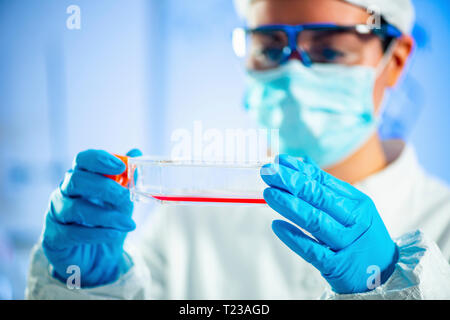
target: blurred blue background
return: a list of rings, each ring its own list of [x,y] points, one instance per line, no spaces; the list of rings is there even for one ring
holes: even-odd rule
[[[244,128],[253,125],[240,105],[243,86],[243,73],[231,50],[230,37],[232,28],[243,24],[236,15],[231,0],[188,1],[174,0],[70,0],[0,0],[0,132],[0,299],[23,298],[30,250],[39,237],[49,195],[61,180],[76,153],[86,148],[100,148],[117,153],[125,153],[129,148],[138,147],[148,154],[168,155],[171,132],[177,128],[192,128],[193,121],[200,120],[210,128]],[[391,98],[390,108],[382,132],[384,136],[404,137],[416,147],[421,163],[428,171],[445,181],[450,182],[450,173],[447,167],[449,150],[446,142],[450,134],[448,102],[449,98],[450,0],[417,0],[417,24],[414,34],[419,44],[410,67],[410,74]],[[81,28],[72,30],[66,28],[67,6],[77,4],[81,10]]]

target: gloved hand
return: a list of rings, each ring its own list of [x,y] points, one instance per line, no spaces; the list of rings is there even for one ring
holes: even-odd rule
[[[282,220],[273,221],[272,228],[275,234],[292,250],[319,270],[335,292],[341,294],[366,292],[383,283],[391,276],[398,258],[398,248],[391,238],[371,199],[348,183],[344,182],[321,170],[308,158],[302,160],[285,155],[280,155],[273,164],[262,166],[261,177],[271,187],[264,190],[264,198],[270,207],[292,222],[312,235],[311,238],[294,225]],[[376,270],[380,270],[377,280]]]
[[[130,259],[123,250],[123,244],[127,233],[135,229],[135,224],[131,217],[133,207],[128,190],[104,175],[117,175],[123,173],[126,167],[122,161],[105,151],[97,150],[88,150],[78,154],[74,161],[73,168],[67,172],[65,178],[57,190],[52,193],[45,221],[42,244],[43,251],[53,268],[53,275],[64,282],[71,274],[66,274],[68,266],[75,265],[80,268],[81,287],[90,287],[109,283],[114,281],[131,267],[132,263]],[[129,152],[127,156],[138,156],[142,154],[139,150],[134,149]]]

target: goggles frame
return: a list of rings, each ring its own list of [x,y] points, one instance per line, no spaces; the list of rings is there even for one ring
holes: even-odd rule
[[[300,47],[299,47],[297,39],[302,32],[306,30],[323,31],[343,31],[341,32],[350,31],[360,35],[374,35],[378,37],[383,41],[395,39],[402,36],[402,32],[392,25],[383,23],[380,27],[375,28],[366,24],[346,25],[340,25],[329,23],[320,23],[316,24],[311,24],[289,25],[282,24],[264,25],[253,28],[236,28],[233,34],[237,33],[241,35],[247,36],[253,33],[259,32],[282,31],[287,35],[288,41],[288,45],[282,49],[282,57],[279,63],[281,65],[287,62],[293,53],[298,53],[302,62],[305,66],[309,67],[313,64],[307,52]]]

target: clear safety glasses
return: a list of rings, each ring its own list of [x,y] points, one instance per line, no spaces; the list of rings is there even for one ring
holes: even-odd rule
[[[196,161],[171,161],[156,159],[152,157],[144,156],[132,158],[117,155],[125,164],[127,169],[123,174],[115,176],[107,176],[125,187],[129,188],[132,201],[141,201],[145,202],[154,201],[164,204],[227,205],[265,205],[266,203],[263,197],[263,190],[267,187],[260,176],[261,172],[262,162],[233,163]],[[263,175],[272,173],[263,171]]]
[[[233,48],[237,56],[246,59],[247,68],[255,70],[264,70],[276,68],[286,62],[293,57],[300,59],[305,66],[310,66],[315,63],[322,63],[352,65],[361,63],[367,42],[377,38],[381,39],[387,48],[387,42],[401,36],[401,32],[393,26],[388,24],[382,24],[380,28],[375,28],[365,24],[348,26],[340,26],[332,24],[308,24],[306,25],[266,25],[251,29],[241,28],[234,29],[232,41]]]

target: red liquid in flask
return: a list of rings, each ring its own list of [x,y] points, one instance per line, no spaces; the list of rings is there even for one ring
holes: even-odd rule
[[[225,203],[248,204],[264,204],[267,202],[263,199],[243,198],[230,198],[208,197],[196,197],[174,196],[160,196],[152,195],[152,197],[158,200],[162,201],[185,202],[193,202],[216,203]]]

